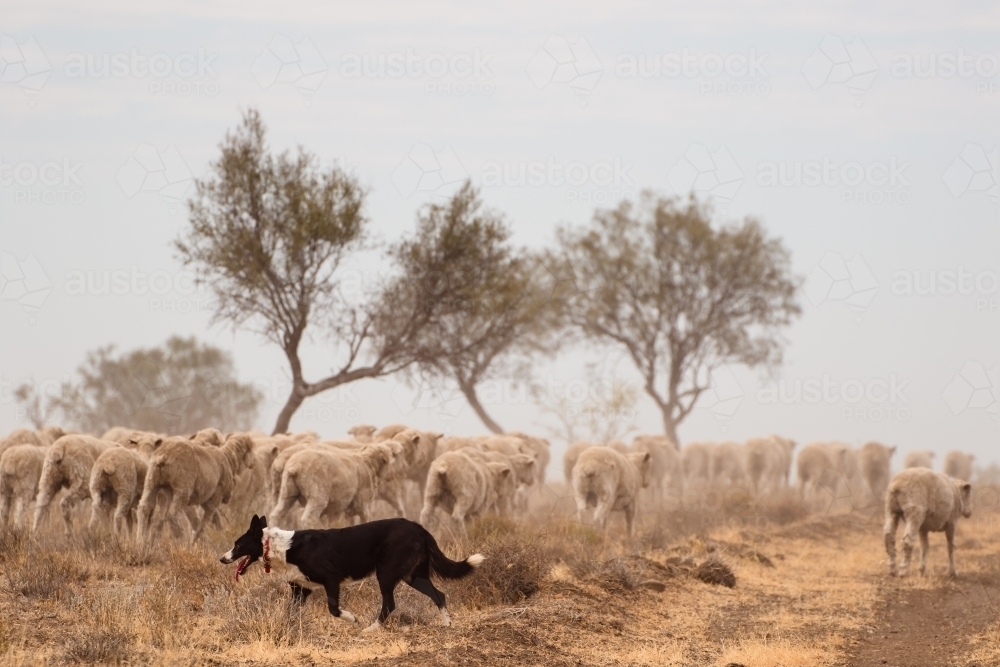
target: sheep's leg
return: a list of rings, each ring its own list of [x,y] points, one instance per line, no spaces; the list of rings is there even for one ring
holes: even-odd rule
[[[630,539],[634,536],[634,521],[636,514],[636,504],[632,503],[624,508],[625,517],[627,526],[627,532]]]
[[[16,499],[16,506],[14,509],[13,525],[17,527],[21,525],[29,503],[30,501],[25,499],[23,496]]]
[[[603,499],[599,499],[594,514],[594,521],[602,531],[606,530],[608,514],[610,513],[612,503]]]
[[[954,552],[955,548],[954,541],[956,526],[954,522],[949,522],[945,527],[945,532],[947,540],[948,556],[949,563],[948,568],[948,575],[955,578],[957,575],[954,558]]]
[[[322,528],[322,514],[326,507],[326,501],[314,502],[310,500],[303,511],[299,523],[306,528]]]
[[[922,576],[926,574],[926,567],[929,548],[929,544],[928,531],[924,529],[920,531],[920,562],[919,571]]]
[[[11,496],[5,493],[0,495],[0,526],[6,526],[8,523],[11,507]]]
[[[69,535],[72,531],[72,520],[71,513],[79,501],[81,500],[79,488],[71,488],[62,498],[59,505],[63,521],[65,534]]]
[[[884,527],[884,537],[885,545],[888,556],[888,561],[889,573],[893,576],[897,576],[896,553],[896,535],[901,515],[893,512],[886,517],[886,521]]]
[[[124,496],[126,495],[121,493],[118,496],[112,523],[115,534],[122,535],[123,530],[123,526],[129,518],[132,501]]]
[[[911,515],[906,517],[906,527],[902,538],[903,548],[903,557],[900,566],[900,575],[905,576],[908,571],[915,542],[921,526],[924,521],[924,516],[923,512],[915,512]]]
[[[32,525],[32,532],[37,531],[40,524],[53,497],[58,490],[53,491],[44,487],[39,492],[38,498],[36,499],[36,503]]]
[[[584,521],[584,514],[587,507],[587,502],[586,495],[575,494],[574,499],[576,504],[577,510],[576,514],[578,522],[583,523]]]

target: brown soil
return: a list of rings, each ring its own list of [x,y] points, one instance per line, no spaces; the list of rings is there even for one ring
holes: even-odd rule
[[[887,579],[880,592],[881,603],[875,629],[851,651],[848,663],[851,667],[887,666],[892,667],[942,667],[965,664],[986,667],[986,663],[966,662],[965,658],[972,649],[971,640],[997,622],[1000,585],[1000,558],[985,556],[964,564],[969,573],[962,573],[962,560],[958,560],[959,576],[953,580],[936,571],[915,586],[910,579]],[[943,545],[938,545],[938,559],[942,556]]]

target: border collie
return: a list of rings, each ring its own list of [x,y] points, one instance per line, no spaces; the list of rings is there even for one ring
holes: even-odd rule
[[[315,588],[325,589],[329,611],[335,617],[357,624],[355,615],[339,606],[340,583],[348,579],[359,580],[375,572],[382,598],[381,610],[376,620],[365,631],[377,631],[395,608],[394,589],[401,580],[429,597],[440,610],[444,626],[452,624],[445,603],[445,595],[430,582],[431,573],[447,580],[469,576],[485,557],[477,553],[462,561],[452,561],[443,554],[432,535],[418,523],[402,518],[380,520],[341,529],[293,531],[267,527],[266,517],[254,515],[247,532],[237,539],[233,548],[219,558],[224,565],[240,559],[236,570],[236,580],[256,561],[263,560],[265,571],[270,572],[273,558],[278,560],[277,569],[283,569],[295,603],[302,605]]]

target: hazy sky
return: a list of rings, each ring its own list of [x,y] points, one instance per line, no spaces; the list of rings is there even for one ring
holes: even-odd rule
[[[371,192],[366,209],[376,235],[388,242],[413,228],[415,212],[468,177],[481,186],[486,203],[507,213],[519,244],[549,244],[558,223],[584,223],[596,206],[609,206],[646,188],[712,197],[719,220],[755,216],[791,247],[795,271],[805,279],[802,317],[787,332],[786,364],[771,377],[736,366],[717,373],[716,388],[680,428],[681,440],[738,438],[780,431],[798,440],[881,441],[908,449],[968,449],[985,461],[1000,460],[997,416],[1000,349],[1000,124],[1000,11],[993,3],[782,3],[504,3],[155,2],[5,3],[0,31],[0,433],[21,425],[10,390],[24,379],[52,383],[72,373],[89,349],[113,342],[123,349],[161,344],[170,334],[194,335],[233,351],[242,380],[258,383],[268,398],[258,426],[268,431],[288,392],[284,357],[250,333],[209,326],[209,293],[196,291],[168,245],[186,226],[185,198],[246,106],[260,108],[277,150],[300,145],[354,170]],[[366,382],[305,403],[292,426],[340,436],[354,423],[407,423],[457,434],[483,431],[469,407],[422,396],[392,380]],[[509,387],[488,395],[488,408],[506,428],[540,431],[544,413]],[[575,353],[537,371],[552,397],[578,397],[585,363],[599,355]],[[658,430],[661,417],[645,398],[624,418],[640,431]],[[317,379],[336,359],[319,341],[307,350],[309,379]],[[360,280],[377,280],[378,264],[369,259],[354,266]],[[623,381],[635,380],[625,360],[616,367]]]

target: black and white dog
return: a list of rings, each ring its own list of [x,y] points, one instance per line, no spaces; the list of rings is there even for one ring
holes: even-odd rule
[[[485,558],[478,553],[462,561],[453,561],[443,554],[432,535],[418,523],[400,518],[375,521],[341,529],[293,531],[267,527],[266,518],[254,515],[247,532],[237,539],[233,548],[219,559],[226,565],[240,559],[236,571],[236,580],[257,560],[264,560],[265,571],[269,572],[274,558],[290,584],[294,602],[302,604],[316,587],[325,589],[329,611],[334,616],[357,624],[356,615],[339,607],[340,583],[348,579],[359,580],[375,572],[382,597],[382,605],[378,618],[365,631],[377,631],[395,608],[394,589],[401,580],[428,596],[440,610],[444,626],[451,623],[443,593],[434,587],[430,580],[431,574],[447,579],[458,579],[469,575]]]

